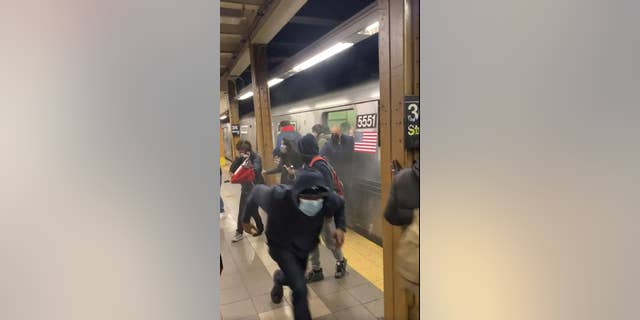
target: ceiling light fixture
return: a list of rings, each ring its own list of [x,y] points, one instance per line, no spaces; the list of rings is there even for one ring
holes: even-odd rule
[[[295,72],[299,72],[307,69],[313,66],[350,47],[354,45],[352,44],[354,43],[340,42],[335,45],[323,51],[309,59],[296,66],[292,69]]]
[[[240,100],[244,100],[249,98],[253,96],[253,92],[252,91],[248,91],[248,92],[242,95],[237,99]]]
[[[379,22],[377,21],[372,24],[368,26],[362,31],[361,30],[360,34],[371,35],[375,34],[379,32]]]
[[[281,78],[274,78],[270,80],[269,80],[267,84],[268,84],[268,87],[271,87],[276,85],[282,82],[283,81],[285,80]]]

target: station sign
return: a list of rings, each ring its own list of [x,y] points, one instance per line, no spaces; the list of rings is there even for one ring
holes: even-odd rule
[[[420,143],[420,101],[419,96],[406,96],[404,99],[405,129],[405,148],[410,150],[413,149],[419,149]]]
[[[240,126],[238,125],[233,125],[232,123],[231,128],[231,132],[233,136],[239,136],[240,134]]]

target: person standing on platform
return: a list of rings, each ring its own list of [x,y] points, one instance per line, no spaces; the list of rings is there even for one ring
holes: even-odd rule
[[[384,217],[390,224],[403,227],[403,233],[397,248],[396,268],[401,277],[406,297],[409,319],[414,320],[419,319],[419,238],[419,220],[420,194],[419,163],[417,162],[410,168],[402,169],[394,176],[389,198],[388,203],[384,212]]]
[[[298,147],[304,164],[303,168],[312,168],[319,171],[324,178],[330,191],[335,193],[336,186],[334,184],[332,169],[329,163],[324,159],[313,161],[319,157],[318,150],[318,146],[315,137],[311,134],[307,134],[298,141]],[[333,254],[336,261],[336,267],[335,278],[342,278],[346,274],[347,262],[340,247],[334,243],[330,235],[336,225],[332,219],[327,219],[323,227],[322,234],[322,238],[326,246]],[[319,246],[311,252],[311,259],[312,269],[307,276],[307,282],[313,282],[323,280],[324,278],[323,270],[321,266]],[[346,228],[342,230],[346,233]]]
[[[320,152],[320,155],[327,158],[335,167],[338,174],[347,181],[350,180],[351,175],[351,171],[350,169],[353,161],[354,147],[355,143],[353,137],[345,134],[343,134],[342,127],[347,131],[349,127],[348,123],[343,123],[341,127],[333,127],[331,130],[331,137],[323,147]]]
[[[271,291],[272,302],[277,304],[281,302],[283,297],[283,286],[289,286],[292,291],[292,300],[295,320],[311,320],[308,302],[308,293],[305,278],[305,272],[310,251],[317,247],[319,240],[319,235],[327,218],[331,218],[335,223],[336,227],[331,236],[337,247],[341,246],[344,240],[345,221],[344,212],[344,201],[336,194],[330,191],[323,175],[314,170],[303,169],[298,172],[293,186],[279,185],[273,187],[263,186],[258,186],[252,191],[243,215],[243,225],[246,232],[254,234],[258,231],[255,226],[250,224],[250,218],[260,207],[267,213],[268,219],[266,234],[270,255],[280,268],[273,275],[274,286]]]
[[[230,166],[230,172],[232,176],[241,166],[251,167],[254,171],[255,175],[255,180],[250,182],[245,182],[241,183],[241,194],[239,204],[238,217],[236,233],[231,242],[236,242],[242,240],[244,231],[243,230],[241,218],[241,214],[244,210],[248,197],[255,185],[264,184],[264,180],[262,176],[262,166],[261,158],[257,153],[253,152],[250,142],[244,140],[238,142],[236,146],[239,155]],[[253,216],[260,234],[265,229],[261,218],[257,211]]]
[[[279,125],[279,129],[280,133],[277,135],[276,142],[274,149],[272,153],[274,157],[280,157],[280,147],[282,139],[286,138],[288,140],[294,143],[294,145],[301,136],[290,122],[286,120],[282,120]]]
[[[302,160],[300,154],[296,150],[292,142],[285,138],[283,138],[280,148],[280,160],[277,167],[267,170],[263,171],[263,174],[267,175],[281,173],[280,184],[293,184],[294,171],[300,169],[302,165]]]
[[[312,127],[312,133],[314,134],[318,144],[319,149],[322,150],[327,141],[331,138],[331,133],[328,127],[324,125],[320,124],[317,124]]]

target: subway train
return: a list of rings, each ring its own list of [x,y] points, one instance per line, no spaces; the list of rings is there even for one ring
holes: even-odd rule
[[[283,120],[289,120],[301,135],[311,133],[314,124],[324,124],[330,127],[337,126],[345,122],[349,123],[352,129],[348,134],[354,136],[355,143],[353,159],[349,169],[339,173],[345,187],[346,214],[348,227],[378,245],[382,245],[381,185],[380,176],[380,151],[378,118],[379,110],[379,82],[376,80],[363,83],[341,90],[306,99],[272,107],[272,138],[275,143],[278,132],[278,124]],[[256,147],[256,128],[254,115],[250,113],[240,117],[240,140],[247,140]],[[230,123],[222,124],[225,157],[230,160],[232,155],[232,135]]]

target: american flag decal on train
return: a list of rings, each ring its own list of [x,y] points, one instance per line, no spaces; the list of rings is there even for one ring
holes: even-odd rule
[[[357,139],[354,146],[354,151],[358,152],[369,153],[376,153],[378,145],[378,133],[375,131],[371,132],[362,132],[356,135]]]

